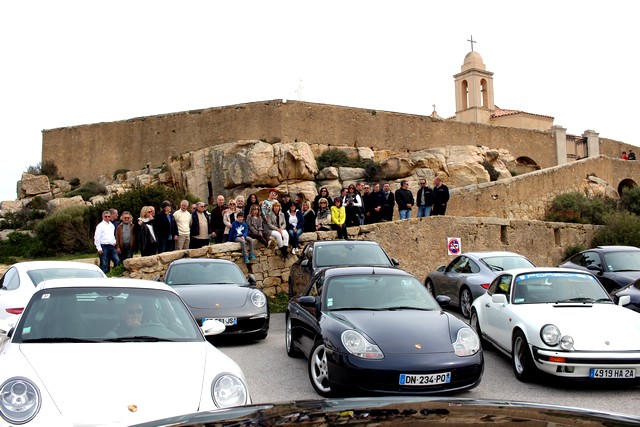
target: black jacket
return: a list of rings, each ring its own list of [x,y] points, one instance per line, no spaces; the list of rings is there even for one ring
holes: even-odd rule
[[[424,206],[432,206],[434,203],[435,198],[434,197],[434,193],[432,188],[427,185],[426,187],[423,187],[418,190],[416,199],[417,203],[417,206],[423,206],[422,201],[422,193],[425,192],[425,201]]]

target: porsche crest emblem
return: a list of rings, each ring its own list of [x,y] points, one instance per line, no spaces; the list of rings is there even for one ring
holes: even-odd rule
[[[422,345],[420,344],[416,344],[414,345],[416,349],[422,349]]]
[[[137,405],[131,404],[133,405],[128,405],[128,407],[127,407],[129,411],[130,412],[134,413],[137,412],[138,409]]]

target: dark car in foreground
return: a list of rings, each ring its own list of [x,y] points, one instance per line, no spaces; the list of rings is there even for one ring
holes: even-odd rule
[[[596,276],[608,292],[621,288],[640,278],[640,248],[632,246],[600,246],[586,250],[574,255],[558,266],[564,268],[571,268],[589,271]]]
[[[298,259],[290,268],[289,281],[289,292],[290,296],[298,295],[306,288],[314,274],[322,268],[341,266],[366,266],[395,267],[400,264],[397,260],[388,256],[384,250],[377,242],[369,241],[349,241],[339,240],[337,241],[314,241],[307,244],[304,248]]]
[[[187,304],[198,324],[202,325],[205,320],[213,319],[222,322],[226,327],[221,336],[235,336],[242,335],[254,339],[264,339],[268,335],[270,314],[266,296],[262,291],[256,288],[255,278],[251,274],[247,278],[239,267],[231,261],[220,259],[192,258],[173,261],[169,266],[164,276],[164,282],[175,290]]]
[[[321,396],[330,396],[349,391],[349,396],[372,394],[396,394],[417,395],[466,390],[479,385],[483,370],[483,356],[478,335],[464,322],[453,315],[443,311],[439,303],[413,275],[398,269],[379,267],[340,267],[321,270],[312,280],[302,295],[290,299],[285,318],[285,341],[287,354],[292,357],[303,355],[308,359],[308,372],[312,386]],[[443,296],[439,298],[443,305],[450,299]]]
[[[351,425],[390,427],[400,426],[437,425],[457,426],[464,425],[486,425],[490,423],[499,423],[503,425],[546,426],[623,426],[640,425],[640,418],[614,413],[552,405],[500,400],[467,399],[447,397],[406,397],[377,397],[294,401],[277,404],[256,404],[230,408],[224,410],[190,414],[132,426],[137,427],[175,426],[192,427],[221,425],[234,426],[258,425],[263,426],[316,426]]]
[[[425,285],[432,295],[445,295],[451,298],[451,304],[459,307],[462,314],[465,318],[469,318],[472,303],[476,298],[485,293],[491,282],[498,272],[513,268],[521,268],[534,267],[533,263],[523,256],[513,252],[497,251],[488,251],[484,252],[470,252],[457,256],[446,266],[441,266],[429,273],[425,279]]]

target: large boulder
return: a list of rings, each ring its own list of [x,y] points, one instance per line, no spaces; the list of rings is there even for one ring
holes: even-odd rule
[[[387,179],[393,179],[404,178],[408,176],[412,173],[414,165],[409,159],[401,157],[391,157],[381,162],[381,172],[382,178]]]
[[[50,185],[48,177],[44,175],[36,175],[25,173],[23,173],[21,180],[19,184],[19,198],[29,197],[50,192]]]
[[[580,188],[588,198],[601,197],[607,198],[615,200],[619,199],[619,195],[615,188],[611,186],[608,182],[594,175],[590,175],[581,181]]]
[[[83,206],[87,205],[87,204],[80,195],[68,198],[58,198],[51,200],[47,202],[47,211],[52,214],[59,210],[72,206]]]
[[[344,167],[338,167],[339,179],[344,183],[350,183],[362,180],[366,177],[366,170],[362,168]]]

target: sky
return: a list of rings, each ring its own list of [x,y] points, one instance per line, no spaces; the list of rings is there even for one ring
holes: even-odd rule
[[[604,137],[640,146],[635,127],[638,95],[637,70],[637,7],[634,1],[542,0],[533,2],[460,0],[455,2],[419,0],[263,1],[110,1],[27,0],[0,2],[0,143],[5,152],[0,157],[0,200],[15,200],[17,183],[24,171],[42,161],[42,130],[264,100],[287,99],[414,114],[431,115],[434,103],[441,118],[455,115],[454,74],[459,73],[473,35],[474,48],[482,57],[488,71],[493,72],[496,107],[552,116],[570,134],[580,134],[591,128]]]

